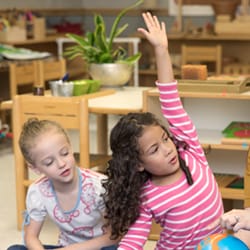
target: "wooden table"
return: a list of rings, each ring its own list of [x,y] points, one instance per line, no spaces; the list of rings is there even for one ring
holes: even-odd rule
[[[130,112],[142,112],[143,108],[143,91],[150,88],[144,87],[125,87],[116,90],[113,94],[100,97],[94,98],[89,99],[89,112],[92,113],[97,114],[97,147],[98,153],[108,153],[108,115],[112,114],[117,115],[124,115]]]
[[[123,87],[115,90],[111,89],[102,90],[108,94],[104,95],[102,94],[98,95],[98,92],[91,95],[88,101],[89,103],[89,112],[92,113],[97,114],[97,147],[98,153],[107,153],[108,149],[108,115],[113,114],[121,115],[126,114],[130,112],[142,112],[143,106],[143,91],[149,89],[148,87]],[[12,109],[12,100],[8,101],[0,102],[0,109]]]

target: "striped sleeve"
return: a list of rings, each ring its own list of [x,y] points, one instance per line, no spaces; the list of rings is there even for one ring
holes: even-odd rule
[[[199,141],[197,133],[195,126],[190,118],[184,109],[180,98],[178,93],[177,86],[177,81],[165,84],[163,83],[156,82],[160,92],[160,100],[162,112],[163,116],[165,117],[169,124],[169,130],[176,140],[184,142],[189,146],[188,150],[197,155],[198,154],[202,161],[207,161],[203,158],[205,158],[204,152]]]
[[[152,223],[152,215],[141,207],[140,215],[139,217],[134,224],[130,227],[128,232],[121,241],[118,248],[120,250],[143,250],[143,246],[144,246],[148,238],[150,231]]]

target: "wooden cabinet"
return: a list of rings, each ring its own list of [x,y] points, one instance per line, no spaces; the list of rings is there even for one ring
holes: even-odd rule
[[[45,51],[51,53],[52,56],[58,57],[58,48],[57,39],[61,38],[65,38],[64,34],[61,34],[57,35],[49,35],[42,39],[30,39],[20,42],[11,42],[7,44],[14,46],[18,48],[25,48],[36,51],[43,52]],[[66,57],[66,67],[71,79],[76,79],[82,77],[82,78],[87,74],[86,71],[86,66],[84,62],[81,58],[77,58],[72,60],[68,60]],[[73,45],[71,44],[67,44],[66,46]]]
[[[58,58],[58,50],[57,39],[60,37],[64,37],[62,33],[61,35],[51,35],[41,39],[29,39],[24,41],[16,42],[10,42],[7,44],[19,48],[24,48],[36,51],[43,52],[47,52],[51,53],[52,57]],[[76,58],[71,61],[66,58],[66,68],[71,80],[83,78],[88,77],[87,73],[87,69],[84,61],[80,58]],[[9,61],[0,61],[0,75],[1,79],[0,92],[0,97],[2,100],[6,100],[10,99],[9,92]]]
[[[244,202],[244,207],[250,207],[250,159],[249,146],[247,143],[237,144],[225,144],[221,143],[222,135],[222,130],[232,121],[250,121],[250,114],[249,110],[250,106],[250,91],[241,94],[213,93],[185,92],[179,92],[185,109],[190,116],[197,129],[200,140],[205,150],[209,164],[215,173],[219,173],[224,175],[219,175],[217,180],[220,187],[221,194],[224,199],[241,200]],[[159,118],[164,120],[161,113],[158,90],[154,88],[144,92],[144,111],[149,111],[155,113]],[[244,177],[244,189],[227,188],[228,184],[237,176],[241,176]]]
[[[180,34],[168,34],[169,46],[169,51],[172,58],[172,62],[174,66],[174,71],[177,79],[180,77],[181,57],[181,48],[183,44],[197,46],[202,46],[221,45],[222,49],[222,73],[223,69],[227,64],[235,62],[241,64],[250,65],[250,60],[248,55],[250,55],[250,35],[222,35],[218,36],[214,35],[199,35],[195,36]],[[140,59],[139,72],[139,82],[141,86],[153,86],[156,79],[155,61],[154,56],[154,51],[152,47],[145,38],[141,37],[141,41],[139,49],[142,53],[142,58]]]

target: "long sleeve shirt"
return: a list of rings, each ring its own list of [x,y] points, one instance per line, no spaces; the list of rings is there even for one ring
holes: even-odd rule
[[[167,249],[178,249],[182,250],[190,249],[194,249],[202,239],[211,234],[221,232],[222,229],[219,226],[211,230],[206,229],[209,224],[222,215],[223,211],[222,199],[216,181],[207,161],[198,139],[195,127],[183,107],[177,89],[177,82],[166,84],[156,83],[159,89],[161,106],[163,115],[168,122],[170,132],[175,139],[186,143],[188,147],[181,147],[178,149],[180,156],[186,163],[191,173],[194,183],[191,185],[188,184],[184,172],[181,178],[174,183],[163,186],[157,186],[150,180],[146,182],[142,189],[141,197],[142,203],[140,207],[140,213],[139,217],[131,227],[120,243],[118,250],[142,249],[149,235],[153,219],[162,226],[162,231],[156,246],[156,250]]]

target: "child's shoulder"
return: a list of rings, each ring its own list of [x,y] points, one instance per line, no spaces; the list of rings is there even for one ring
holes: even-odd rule
[[[80,168],[80,172],[82,176],[91,178],[96,179],[105,179],[106,177],[105,175],[99,172],[95,171],[91,169],[86,169]]]
[[[50,181],[49,181],[48,177],[44,176],[41,176],[41,177],[37,179],[33,182],[32,182],[30,186],[37,186],[37,187],[41,185],[47,185],[45,184],[49,185]]]
[[[36,180],[29,186],[28,190],[28,194],[34,194],[34,193],[39,196],[41,195],[44,196],[53,196],[53,188],[50,181],[46,176],[42,176]]]
[[[41,177],[35,180],[31,185],[40,185],[45,183],[49,183],[49,179],[45,176],[41,176]]]
[[[92,190],[94,189],[96,194],[102,194],[104,191],[103,184],[103,180],[107,178],[105,175],[90,169],[80,169],[80,171],[82,183],[83,191],[84,189],[86,193],[87,190]]]

